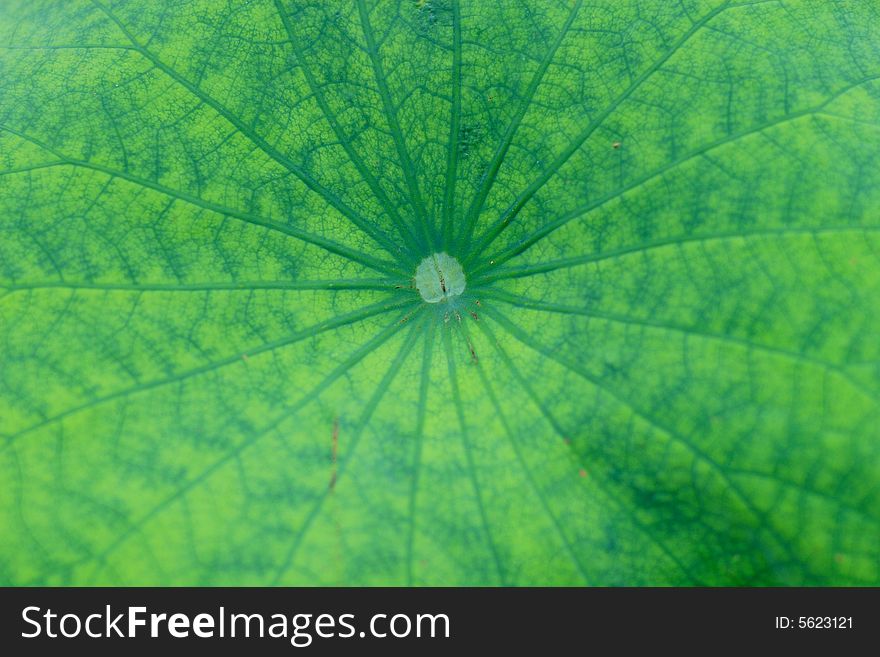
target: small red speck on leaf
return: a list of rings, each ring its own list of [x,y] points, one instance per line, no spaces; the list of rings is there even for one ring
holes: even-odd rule
[[[837,553],[834,556],[834,562],[838,564],[842,564],[845,558],[843,554]]]
[[[587,477],[587,473],[585,469],[581,468],[579,471],[579,475],[581,478],[585,478]]]

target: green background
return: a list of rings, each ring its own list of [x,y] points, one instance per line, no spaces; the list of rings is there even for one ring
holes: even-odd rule
[[[587,2],[84,1],[0,1],[0,582],[5,584],[210,585],[651,585],[880,584],[880,6],[874,1],[594,0]],[[444,251],[463,263],[468,289],[450,302],[425,305],[411,283],[419,261]]]

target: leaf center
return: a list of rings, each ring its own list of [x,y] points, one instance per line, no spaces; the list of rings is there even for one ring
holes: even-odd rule
[[[466,279],[461,264],[453,257],[444,252],[440,252],[424,258],[417,268],[415,276],[415,284],[422,298],[429,303],[437,303],[458,296],[464,292],[466,285]]]

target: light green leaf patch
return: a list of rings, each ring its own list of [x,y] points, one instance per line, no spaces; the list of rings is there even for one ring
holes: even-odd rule
[[[876,2],[649,0],[539,2],[258,0],[247,2],[14,1],[0,2],[0,583],[18,585],[879,585],[880,561],[880,10]]]

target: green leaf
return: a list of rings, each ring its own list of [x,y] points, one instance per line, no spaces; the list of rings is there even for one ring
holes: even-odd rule
[[[4,584],[249,585],[281,584],[432,585],[878,585],[880,578],[880,11],[875,0],[615,0],[544,2],[254,0],[250,2],[111,0],[5,0],[0,5],[0,577]]]

